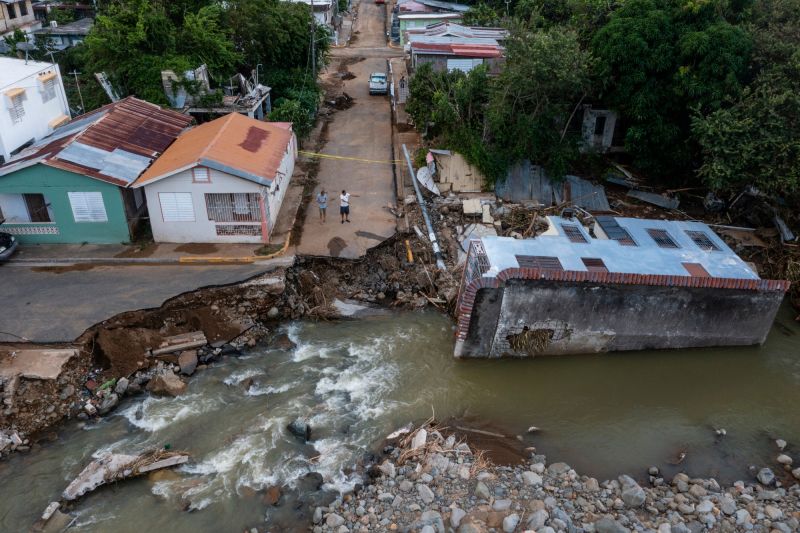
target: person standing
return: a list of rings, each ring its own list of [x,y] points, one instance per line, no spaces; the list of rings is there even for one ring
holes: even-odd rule
[[[320,220],[323,225],[326,221],[326,213],[328,200],[328,196],[325,190],[323,188],[318,194],[316,198],[317,204],[318,202]]]
[[[346,192],[346,190],[342,190],[340,197],[340,207],[341,223],[350,222],[349,217],[349,204],[351,195]]]

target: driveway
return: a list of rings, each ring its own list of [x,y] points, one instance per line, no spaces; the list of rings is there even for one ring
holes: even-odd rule
[[[74,340],[92,325],[125,311],[158,307],[169,298],[203,287],[236,283],[277,267],[290,265],[294,258],[290,256],[259,263],[242,265],[202,265],[102,266],[88,265],[36,267],[0,265],[0,278],[2,282],[2,304],[0,308],[0,342],[13,342],[22,337],[39,342],[61,342]]]
[[[341,71],[344,64],[354,78],[346,80],[342,89],[355,99],[350,109],[337,111],[328,127],[327,141],[321,153],[348,159],[321,158],[317,176],[318,184],[313,197],[323,188],[329,193],[328,223],[320,223],[315,201],[309,205],[301,240],[296,249],[297,254],[354,258],[364,256],[367,251],[395,233],[395,220],[386,207],[395,203],[392,164],[392,129],[389,96],[369,96],[368,91],[368,77],[371,72],[387,72],[387,57],[397,55],[397,51],[387,49],[384,26],[385,6],[362,0],[351,46],[333,50],[329,72]],[[339,195],[343,189],[351,193],[350,223],[340,223],[339,208]]]

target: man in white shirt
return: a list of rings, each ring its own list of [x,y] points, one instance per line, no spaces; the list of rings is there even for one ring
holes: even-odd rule
[[[350,195],[343,189],[340,198],[340,207],[341,223],[350,222],[349,217],[349,207]]]

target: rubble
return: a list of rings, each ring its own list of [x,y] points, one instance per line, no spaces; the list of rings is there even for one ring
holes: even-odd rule
[[[107,453],[87,465],[84,469],[67,487],[61,495],[66,501],[73,501],[102,485],[127,479],[153,470],[175,466],[187,462],[190,456],[182,453],[158,450],[137,455],[117,454]]]

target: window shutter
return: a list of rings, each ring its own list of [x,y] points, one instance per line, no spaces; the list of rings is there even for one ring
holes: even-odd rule
[[[161,207],[162,214],[164,222],[191,222],[195,221],[194,211],[191,193],[159,193],[159,200]]]
[[[98,192],[69,192],[68,195],[75,222],[107,222],[108,220],[106,211],[103,200],[102,193]]]

